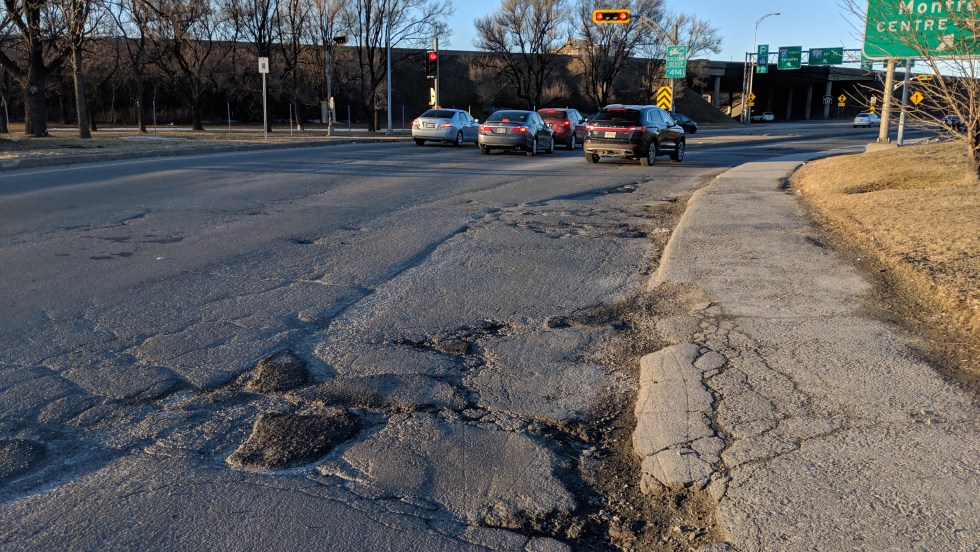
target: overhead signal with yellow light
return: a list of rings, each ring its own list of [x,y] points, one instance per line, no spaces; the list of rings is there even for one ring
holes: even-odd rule
[[[631,19],[631,12],[627,9],[598,9],[593,11],[593,22],[602,24],[607,23],[630,23]]]

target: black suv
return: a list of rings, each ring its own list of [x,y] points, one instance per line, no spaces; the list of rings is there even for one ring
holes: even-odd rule
[[[611,105],[604,108],[592,118],[587,126],[586,141],[584,145],[585,158],[592,163],[597,163],[602,156],[606,156],[639,159],[642,165],[647,166],[653,165],[657,156],[668,155],[675,161],[683,161],[685,154],[685,138],[683,129],[667,111],[655,106]]]

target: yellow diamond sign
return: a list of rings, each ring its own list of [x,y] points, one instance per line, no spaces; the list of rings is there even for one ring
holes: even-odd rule
[[[749,102],[754,102],[755,98],[756,100],[756,96],[754,93],[750,92],[747,97]]]
[[[916,92],[912,94],[909,98],[911,100],[914,105],[918,105],[924,98],[923,94],[921,92],[917,91]]]
[[[838,101],[843,103],[844,102],[847,100],[846,96],[842,94],[838,97]]]

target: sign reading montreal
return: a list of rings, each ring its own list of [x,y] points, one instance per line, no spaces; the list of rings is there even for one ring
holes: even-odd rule
[[[927,54],[933,57],[953,57],[966,54],[976,54],[977,44],[970,29],[975,26],[980,15],[980,0],[869,0],[865,33],[864,52],[865,56],[872,59],[893,58],[920,58]]]

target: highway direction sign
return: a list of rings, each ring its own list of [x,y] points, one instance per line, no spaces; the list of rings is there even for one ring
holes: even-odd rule
[[[933,0],[868,0],[867,16],[863,52],[869,58],[879,59],[896,58],[951,57],[980,53],[972,31],[965,27],[961,28],[959,23],[976,22],[975,4],[971,1],[946,2]]]
[[[843,63],[844,47],[838,48],[829,48],[809,49],[809,65],[838,65]]]
[[[688,47],[685,45],[670,45],[667,50],[665,77],[669,79],[677,79],[686,78],[687,56]]]
[[[800,69],[802,58],[802,46],[794,46],[792,47],[780,47],[779,52],[777,68],[781,70],[785,70]]]

